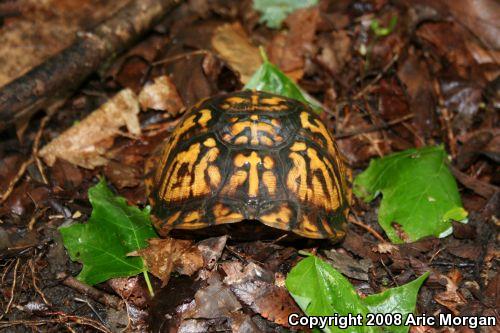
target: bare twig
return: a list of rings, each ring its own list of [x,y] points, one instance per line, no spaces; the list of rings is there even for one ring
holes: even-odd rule
[[[403,122],[413,118],[414,116],[413,114],[409,114],[404,116],[390,121],[384,124],[379,125],[375,125],[367,128],[362,128],[335,135],[336,140],[337,139],[343,139],[348,137],[360,135],[385,129],[387,129],[395,125]]]
[[[11,181],[5,192],[0,196],[0,204],[4,203],[11,194],[14,189],[14,188],[17,183],[22,177],[26,171],[27,167],[33,162],[33,157],[31,157],[21,165],[18,172],[14,178]]]
[[[45,117],[43,117],[40,123],[40,125],[35,137],[32,150],[32,155],[34,159],[38,169],[45,184],[49,184],[44,170],[43,165],[38,156],[38,152],[41,139],[44,130],[46,125],[49,121],[51,117],[52,113],[48,113]]]
[[[84,295],[85,295],[98,302],[116,309],[122,309],[124,306],[124,302],[117,297],[106,293],[83,283],[70,276],[66,278],[62,281],[63,284],[79,292]]]
[[[57,315],[57,318],[44,319],[36,320],[20,320],[0,321],[0,329],[5,329],[7,328],[21,325],[30,327],[35,326],[41,326],[49,324],[61,324],[67,326],[68,323],[75,323],[82,326],[88,326],[93,328],[100,332],[107,333],[112,333],[109,329],[102,324],[92,319],[84,317],[81,317],[60,312],[55,312],[53,313],[47,313],[53,315]]]
[[[359,99],[364,95],[365,95],[370,88],[380,80],[393,65],[398,61],[400,54],[396,53],[388,64],[379,72],[375,78],[371,81],[356,94],[353,99],[355,100]]]
[[[9,312],[13,302],[15,295],[15,290],[17,282],[17,270],[19,265],[20,259],[18,258],[14,267],[13,278],[13,280],[10,292],[11,295],[8,303],[6,308],[4,312],[4,315],[8,313]]]
[[[30,220],[28,224],[28,230],[32,231],[31,230],[33,229],[36,222],[49,208],[50,207],[45,207],[35,212],[37,213],[34,213]]]
[[[74,43],[70,46],[19,78],[6,85],[0,91],[0,132],[18,120],[27,118],[38,110],[49,106],[66,98],[70,92],[76,89],[90,74],[94,72],[109,58],[124,51],[142,35],[153,27],[155,23],[182,0],[132,0],[110,18],[91,30],[79,33]]]
[[[368,225],[367,225],[359,220],[355,215],[349,215],[349,222],[350,222],[368,231],[369,232],[376,238],[380,241],[384,243],[388,242],[378,233],[378,232]]]
[[[104,321],[99,314],[91,304],[88,300],[83,299],[79,298],[74,298],[75,301],[85,303],[92,311],[98,318],[101,322],[102,323],[104,324]]]
[[[49,306],[51,306],[51,304],[47,299],[45,295],[42,291],[38,286],[37,284],[37,280],[34,262],[33,263],[33,259],[30,259],[28,262],[29,266],[31,270],[32,278],[32,282],[33,286],[36,291],[40,296],[45,304]]]
[[[199,55],[205,55],[211,53],[210,51],[201,49],[202,50],[197,50],[189,52],[187,52],[172,56],[153,62],[152,65],[155,66],[162,64],[164,64],[179,60],[180,59],[188,58],[192,56]]]

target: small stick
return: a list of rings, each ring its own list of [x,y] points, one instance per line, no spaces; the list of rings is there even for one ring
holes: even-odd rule
[[[155,66],[175,61],[180,59],[187,58],[188,58],[195,55],[205,55],[211,53],[210,51],[201,49],[203,50],[199,50],[188,52],[183,53],[169,57],[156,61],[152,63],[152,66]]]
[[[369,232],[376,238],[382,242],[385,243],[387,243],[387,241],[375,230],[371,227],[367,225],[360,221],[359,220],[355,215],[349,215],[349,222],[361,227]]]
[[[13,302],[15,294],[15,290],[17,281],[17,271],[20,260],[19,258],[18,258],[14,267],[13,278],[13,280],[10,293],[11,293],[11,296],[6,308],[4,312],[4,315],[8,313],[9,312]]]
[[[122,300],[115,296],[108,294],[93,287],[83,283],[77,280],[71,276],[69,276],[62,281],[63,284],[77,291],[82,294],[87,296],[96,301],[116,309],[122,309],[124,304]]]
[[[84,303],[88,306],[101,322],[102,323],[104,324],[104,321],[99,314],[91,304],[89,301],[84,299],[78,298],[75,297],[74,299],[75,301]]]
[[[40,296],[45,304],[48,306],[51,306],[51,304],[47,299],[45,295],[38,286],[36,281],[37,281],[33,259],[30,259],[28,263],[31,270],[33,287]]]
[[[379,72],[375,78],[371,81],[355,95],[353,99],[356,100],[362,97],[373,85],[379,81],[392,66],[396,63],[399,58],[400,54],[396,53],[388,64],[383,68],[381,72]]]
[[[11,194],[14,189],[14,188],[17,183],[22,177],[26,171],[28,166],[33,162],[33,157],[31,157],[23,163],[20,167],[18,172],[15,177],[11,180],[7,189],[0,197],[0,204],[4,203]]]
[[[37,220],[49,209],[48,207],[44,207],[44,208],[40,210],[34,214],[33,215],[28,224],[28,229],[30,232],[33,228]]]
[[[38,152],[42,134],[43,134],[43,129],[44,131],[46,125],[49,121],[51,117],[52,113],[49,113],[41,120],[39,129],[38,130],[35,137],[32,150],[32,155],[34,159],[38,169],[42,177],[44,183],[48,185],[48,181],[42,164],[38,156]]]
[[[384,124],[379,125],[375,125],[364,129],[357,129],[343,133],[342,133],[335,135],[336,140],[337,139],[343,139],[348,137],[360,135],[385,129],[387,129],[395,125],[403,122],[413,118],[414,116],[413,114],[409,114],[404,116],[390,121]]]

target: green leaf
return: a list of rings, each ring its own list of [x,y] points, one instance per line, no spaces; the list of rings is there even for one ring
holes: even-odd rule
[[[396,314],[394,313],[402,314],[402,321],[404,322],[409,314],[414,312],[419,289],[430,273],[427,272],[418,278],[402,286],[388,289],[378,294],[370,295],[363,299],[363,301],[367,306],[370,313]],[[409,331],[409,326],[398,326],[394,325],[386,328],[386,331],[397,333],[405,333]]]
[[[278,67],[271,63],[269,61],[262,48],[261,49],[261,54],[263,59],[263,63],[245,86],[243,89],[263,91],[280,95],[298,100],[311,106],[316,112],[321,113],[323,109],[322,105],[311,96],[304,91],[292,80],[283,73]]]
[[[291,270],[286,279],[286,287],[302,310],[309,316],[332,316],[336,314],[340,316],[356,315],[360,314],[364,319],[363,321],[366,325],[366,314],[371,313],[403,313],[402,322],[404,324],[403,318],[414,311],[418,290],[428,274],[424,274],[419,278],[405,285],[387,290],[381,293],[362,298],[357,294],[355,289],[345,277],[331,266],[317,257],[311,256],[302,260]],[[374,326],[350,326],[346,328],[341,328],[336,326],[323,328],[323,331],[328,333],[339,332],[351,332],[355,333],[370,332],[382,332],[382,328]],[[385,327],[385,332],[407,332],[410,327],[398,326]]]
[[[340,273],[325,262],[315,256],[310,256],[302,260],[291,270],[286,279],[286,286],[292,296],[301,309],[309,316],[328,316],[336,313],[340,315],[357,314],[361,314],[365,316],[369,310],[362,302],[356,291],[347,279]],[[373,328],[367,327],[350,327],[343,330],[337,327],[324,328],[324,332],[376,332]]]
[[[382,27],[377,19],[373,19],[371,22],[370,27],[371,29],[377,37],[384,37],[392,33],[394,30],[396,26],[398,19],[397,15],[393,15],[395,16],[392,16],[390,21],[388,27]]]
[[[318,2],[318,0],[253,0],[253,8],[261,13],[260,23],[264,21],[269,28],[277,29],[281,27],[282,23],[286,18],[289,14],[298,9],[310,7],[316,5]]]
[[[354,180],[354,194],[367,202],[372,200],[381,192],[383,197],[378,214],[379,223],[393,243],[399,243],[406,241],[411,242],[429,236],[445,237],[452,232],[451,220],[464,221],[468,213],[463,209],[456,182],[448,168],[446,161],[446,152],[442,146],[435,146],[418,149],[411,149],[371,161],[369,167]],[[398,224],[402,230],[395,228],[394,222]],[[400,232],[404,232],[404,237]]]
[[[147,246],[147,239],[157,237],[150,220],[149,208],[142,210],[134,206],[129,206],[124,198],[115,196],[107,186],[103,179],[98,184],[89,189],[88,196],[93,208],[91,216],[86,224],[77,224],[60,228],[64,244],[68,251],[72,260],[82,262],[84,267],[77,278],[90,285],[96,284],[115,277],[127,277],[143,272],[147,279],[146,269],[142,259],[138,257],[128,257],[127,254]]]

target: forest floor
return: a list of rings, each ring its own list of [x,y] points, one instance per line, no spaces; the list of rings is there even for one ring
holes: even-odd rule
[[[500,136],[499,124],[500,90],[499,68],[500,50],[499,4],[494,1],[431,1],[424,0],[320,1],[317,6],[298,10],[287,17],[282,29],[271,29],[260,23],[251,1],[193,0],[181,3],[135,45],[103,66],[56,106],[23,119],[0,133],[0,331],[11,332],[118,332],[125,328],[135,331],[174,332],[287,332],[287,314],[299,310],[283,286],[283,278],[302,257],[300,249],[318,254],[346,276],[360,294],[367,295],[407,283],[427,272],[431,273],[418,294],[416,313],[450,313],[456,316],[495,316],[499,321],[500,293],[498,229]],[[380,198],[368,204],[355,198],[345,240],[333,245],[302,245],[269,240],[243,242],[224,238],[205,239],[205,247],[215,261],[193,276],[173,274],[165,288],[158,278],[151,277],[156,296],[150,298],[142,275],[112,279],[91,288],[74,279],[83,266],[70,260],[58,229],[62,225],[88,221],[92,210],[86,191],[104,176],[112,190],[140,208],[147,205],[143,171],[145,162],[158,144],[167,138],[185,110],[203,98],[240,89],[261,63],[258,46],[264,47],[271,61],[326,107],[321,116],[330,129],[355,176],[366,169],[371,159],[407,149],[442,143],[450,156],[450,167],[458,183],[462,204],[469,214],[467,224],[454,223],[453,235],[443,238],[428,238],[408,244],[391,244],[376,219]],[[122,2],[55,0],[42,2],[24,1],[0,2],[0,87],[70,44],[76,31],[88,28],[109,16]],[[97,122],[72,132],[51,152],[43,153],[47,144],[70,128],[80,125],[82,120],[126,87],[138,96],[142,111],[133,113],[99,128]],[[433,327],[422,325],[410,327],[410,332],[475,332],[469,327]],[[161,90],[140,94],[144,87],[163,75],[169,75]],[[197,302],[198,320],[186,318],[186,310]],[[245,278],[244,299],[234,282]],[[482,327],[478,332],[498,332],[498,327]],[[106,132],[98,141],[88,134]]]

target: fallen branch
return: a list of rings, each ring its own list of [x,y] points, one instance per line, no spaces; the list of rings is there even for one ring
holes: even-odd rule
[[[78,34],[73,44],[22,76],[3,87],[0,91],[0,131],[7,128],[18,120],[27,118],[39,109],[46,108],[53,104],[66,98],[70,92],[76,90],[86,78],[95,71],[109,58],[124,51],[142,35],[153,27],[156,22],[182,0],[133,0],[109,19],[91,30]]]

